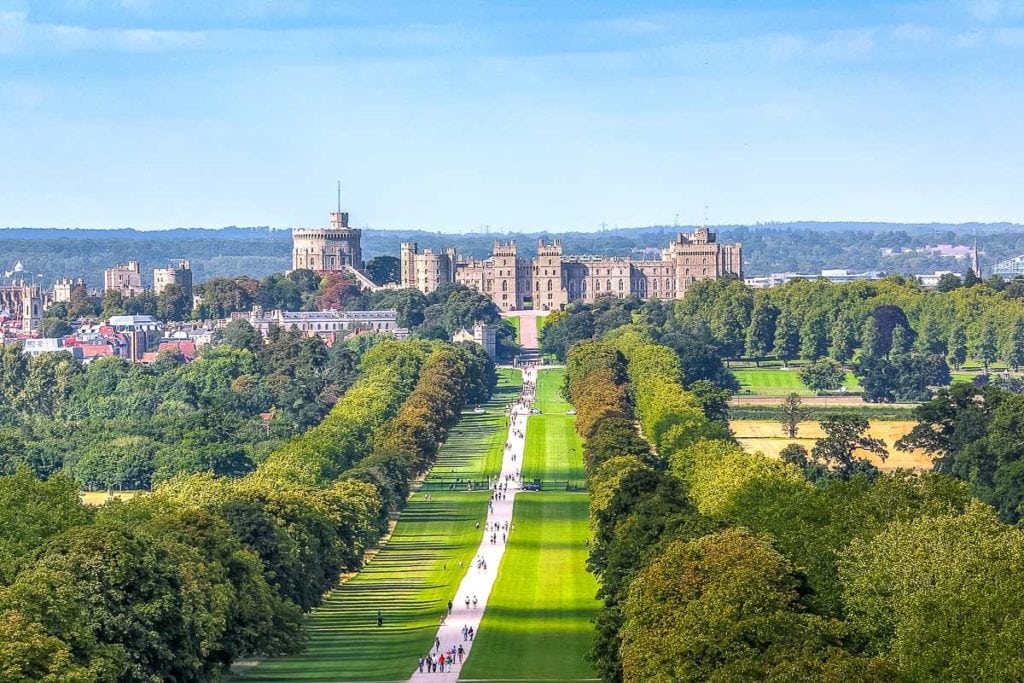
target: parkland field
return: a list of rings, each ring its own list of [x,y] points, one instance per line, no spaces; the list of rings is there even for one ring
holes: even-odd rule
[[[562,481],[562,490],[545,485],[540,492],[517,493],[513,519],[514,527],[477,638],[460,680],[519,681],[531,680],[564,681],[594,679],[594,672],[583,659],[591,644],[593,626],[590,622],[598,608],[596,579],[585,570],[588,547],[588,495],[584,492],[565,492],[564,481],[584,481],[581,443],[573,428],[575,418],[565,412],[571,407],[558,395],[564,371],[558,368],[539,372],[536,403],[542,414],[529,417],[523,473],[524,482],[535,476],[546,482]]]
[[[770,396],[783,396],[793,393],[803,396],[814,396],[815,392],[811,391],[799,380],[799,369],[767,368],[732,368],[731,370],[740,383],[740,390],[739,395]],[[861,391],[861,386],[852,373],[848,370],[843,386],[847,392],[855,393]]]
[[[412,496],[387,543],[359,573],[330,594],[321,607],[308,614],[309,645],[301,655],[263,660],[250,668],[240,666],[236,681],[351,681],[406,680],[415,667],[418,656],[427,652],[433,640],[440,618],[472,560],[483,533],[476,525],[485,521],[489,494],[485,489],[477,492],[432,490],[431,479],[481,478],[498,473],[507,433],[504,409],[520,392],[521,376],[518,371],[502,370],[498,388],[482,414],[467,410],[440,450],[437,461],[427,478],[424,490]],[[383,615],[383,626],[375,625],[378,608]]]

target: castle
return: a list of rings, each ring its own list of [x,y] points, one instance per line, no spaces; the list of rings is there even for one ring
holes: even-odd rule
[[[361,248],[361,230],[348,227],[348,212],[340,212],[340,201],[338,211],[330,213],[331,228],[310,228],[293,230],[292,270],[307,269],[319,272],[335,272],[353,269],[359,271],[363,268]]]
[[[634,295],[641,299],[683,299],[691,283],[706,279],[717,279],[730,275],[742,278],[741,244],[718,244],[715,233],[703,226],[692,233],[681,233],[662,251],[660,259],[640,260],[624,257],[564,255],[560,240],[554,239],[550,245],[539,239],[536,258],[520,258],[515,241],[494,242],[491,257],[482,260],[464,257],[451,248],[441,252],[426,249],[420,252],[415,242],[401,244],[401,284],[427,294],[448,283],[457,282],[488,295],[503,312],[531,308],[538,310],[556,310],[569,303],[579,301],[589,303],[603,296],[623,297]]]

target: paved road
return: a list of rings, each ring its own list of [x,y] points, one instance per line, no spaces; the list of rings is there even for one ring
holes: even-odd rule
[[[504,484],[507,475],[514,477],[507,484],[504,500],[493,501],[493,510],[487,516],[488,530],[484,533],[476,557],[486,562],[486,570],[477,567],[476,559],[471,563],[453,599],[453,612],[440,626],[436,636],[443,650],[462,644],[467,658],[474,642],[463,640],[462,630],[464,626],[472,627],[477,633],[505,549],[502,534],[511,534],[513,506],[520,482],[515,478],[521,467],[524,454],[529,404],[533,395],[524,391],[523,402],[514,404],[507,441],[511,446],[505,450],[498,482]],[[463,664],[457,661],[450,672],[442,673],[414,672],[408,682],[435,681],[439,683],[456,683]],[[536,386],[536,369],[528,368],[523,373],[524,386]],[[507,521],[509,531],[491,531],[496,523],[502,528]],[[491,543],[491,533],[497,533],[497,543]],[[468,608],[465,602],[467,596],[471,600]],[[471,605],[474,597],[478,600],[476,606]],[[437,651],[432,647],[430,652],[437,656]]]

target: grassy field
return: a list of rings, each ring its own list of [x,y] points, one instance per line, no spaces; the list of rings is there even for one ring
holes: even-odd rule
[[[507,317],[503,319],[510,321],[515,330],[515,344],[521,344],[520,329],[520,317]]]
[[[537,478],[548,481],[570,481],[582,484],[585,478],[581,440],[574,430],[574,418],[565,412],[572,407],[559,396],[564,373],[562,368],[539,371],[535,407],[541,410],[543,414],[530,416],[527,431],[526,453],[541,453],[544,457],[527,457],[522,470],[522,479],[528,481]]]
[[[803,396],[813,396],[814,392],[806,388],[799,379],[799,371],[795,369],[766,369],[738,368],[731,370],[741,384],[740,394],[746,394],[772,396],[780,396],[795,392]],[[852,373],[848,371],[844,385],[848,392],[861,392],[861,387]]]
[[[594,673],[582,659],[590,646],[593,628],[590,621],[598,608],[596,579],[585,570],[587,548],[583,545],[588,533],[588,496],[584,493],[547,492],[527,493],[517,495],[513,519],[516,530],[511,537],[472,652],[462,674],[462,679],[511,680],[577,680],[594,678]]]
[[[596,579],[585,571],[588,531],[588,496],[584,493],[544,491],[517,494],[513,519],[516,531],[512,534],[471,655],[462,673],[462,679],[495,681],[528,680],[564,681],[594,679],[594,673],[582,659],[592,643],[592,620],[598,606]],[[573,417],[564,414],[568,406],[558,397],[563,371],[549,370],[540,372],[537,404],[546,414],[529,417],[524,472],[538,472],[540,476],[561,476],[562,471],[582,479],[582,467],[568,463],[565,456],[569,443],[580,453],[578,438],[572,430]]]
[[[334,681],[405,680],[413,671],[417,657],[428,649],[436,631],[439,618],[469,566],[482,535],[475,523],[485,521],[488,492],[431,491],[431,502],[422,494],[413,495],[387,544],[361,572],[330,595],[323,606],[310,614],[307,621],[310,640],[305,654],[267,660],[235,677],[239,681]],[[517,393],[521,381],[518,371],[501,371],[501,385],[483,414],[467,412],[441,450],[431,475],[497,473],[506,437],[504,407]],[[375,627],[377,609],[383,610],[384,627]],[[457,569],[460,559],[467,569]]]
[[[731,420],[730,424],[740,443],[749,451],[760,451],[771,457],[778,457],[780,451],[789,443],[798,443],[804,446],[810,451],[818,439],[824,435],[818,422],[801,422],[799,426],[798,438],[792,439],[783,436],[781,425],[777,421],[754,420]],[[884,463],[866,452],[861,452],[860,457],[866,457],[885,472],[901,468],[930,470],[932,465],[930,458],[924,453],[919,451],[899,451],[894,448],[895,442],[910,431],[916,423],[908,420],[878,421],[870,421],[869,435],[884,440],[887,446],[890,454]]]

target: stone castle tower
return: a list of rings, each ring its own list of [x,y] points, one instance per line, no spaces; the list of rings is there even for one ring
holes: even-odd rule
[[[307,269],[319,272],[334,272],[346,270],[350,268],[361,271],[363,267],[361,248],[361,230],[349,227],[349,214],[341,211],[339,183],[338,206],[337,211],[330,213],[330,228],[306,228],[293,230],[293,251],[292,270]]]

